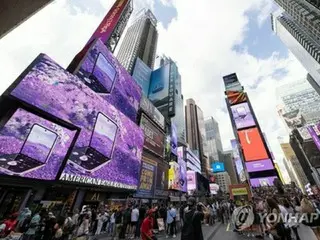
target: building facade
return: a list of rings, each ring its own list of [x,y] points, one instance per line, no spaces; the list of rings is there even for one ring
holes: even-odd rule
[[[221,139],[218,122],[212,117],[209,118],[205,120],[206,141],[205,148],[206,146],[205,152],[207,152],[209,160],[209,161],[210,166],[213,162],[218,161],[222,161],[223,159],[223,149]]]
[[[223,172],[219,173],[216,173],[212,175],[215,177],[215,183],[219,185],[221,191],[223,191],[225,193],[229,193],[229,185],[231,185],[231,180],[229,175],[228,172]]]
[[[233,154],[233,150],[229,150],[231,151],[224,151],[224,164],[226,172],[228,172],[228,173],[230,177],[231,184],[238,184],[238,179],[237,175],[236,168],[234,161]]]
[[[277,12],[272,15],[272,30],[278,35],[281,40],[290,50],[310,74],[308,80],[318,93],[320,93],[320,50],[319,29],[320,15],[315,14],[310,16],[307,11],[303,10],[304,14],[300,12],[299,4],[294,0],[285,1],[281,0],[275,1],[287,11],[285,12]]]
[[[150,10],[143,9],[136,17],[136,19],[133,23],[128,29],[124,37],[124,39],[120,47],[117,57],[119,61],[125,68],[131,75],[138,57],[148,66],[153,70],[155,60],[157,45],[158,37],[157,24],[157,20],[153,14]]]

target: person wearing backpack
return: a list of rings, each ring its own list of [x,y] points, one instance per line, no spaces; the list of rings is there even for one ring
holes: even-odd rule
[[[184,223],[181,233],[181,240],[204,240],[203,236],[202,227],[202,223],[204,216],[200,206],[198,208],[196,205],[196,200],[194,197],[190,197],[187,202],[187,206],[184,211],[184,217],[183,215]]]

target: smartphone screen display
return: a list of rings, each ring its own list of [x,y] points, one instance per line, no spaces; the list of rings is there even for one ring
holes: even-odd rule
[[[246,109],[243,107],[239,107],[238,109],[237,107],[237,112],[239,117],[245,117],[247,113],[246,114]]]
[[[111,158],[112,153],[117,131],[117,126],[115,123],[105,116],[103,114],[99,113],[97,117],[97,118],[91,141],[90,146],[108,158]]]
[[[34,125],[31,130],[21,150],[21,154],[22,154],[31,158],[37,160],[42,163],[45,163],[54,145],[57,138],[57,134],[39,125]]]
[[[111,64],[106,58],[103,54],[99,53],[92,73],[97,79],[104,87],[107,91],[108,92],[110,93],[112,89],[114,81],[115,81],[116,71],[114,67]]]

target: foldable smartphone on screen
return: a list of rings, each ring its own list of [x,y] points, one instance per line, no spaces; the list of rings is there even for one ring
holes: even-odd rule
[[[71,164],[76,168],[80,168],[86,171],[91,172],[96,170],[104,165],[110,161],[112,157],[118,126],[110,119],[101,113],[99,113],[96,119],[95,125],[90,139],[89,146],[83,147],[75,147],[69,159]]]
[[[115,68],[107,59],[102,53],[99,53],[91,73],[90,73],[88,77],[84,77],[83,79],[85,80],[85,84],[89,87],[94,91],[98,93],[108,94],[111,93],[114,86],[114,84],[116,77],[116,72]]]
[[[47,160],[48,160],[56,142],[58,135],[50,130],[44,127],[34,123],[29,133],[18,154],[11,154],[6,156],[2,156],[0,160],[0,168],[13,174],[20,174],[28,172],[36,169],[46,164]]]

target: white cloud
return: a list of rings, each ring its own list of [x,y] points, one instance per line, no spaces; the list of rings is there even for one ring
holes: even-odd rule
[[[268,19],[268,12],[271,6],[268,0],[233,0],[223,1],[201,0],[196,1],[188,0],[160,0],[165,4],[175,6],[177,10],[177,17],[173,19],[166,29],[159,23],[159,40],[158,45],[159,53],[164,53],[178,62],[179,70],[182,76],[183,92],[186,98],[192,97],[196,100],[206,115],[215,117],[219,122],[224,148],[230,148],[229,139],[234,138],[224,100],[222,76],[236,71],[239,78],[247,90],[261,127],[266,134],[277,159],[282,159],[282,154],[276,137],[285,133],[275,111],[275,102],[274,89],[278,83],[290,79],[294,80],[303,77],[305,71],[292,55],[287,58],[280,58],[276,52],[266,59],[258,59],[244,51],[239,53],[232,50],[233,45],[243,42],[248,25],[248,19],[245,13],[251,10],[260,10],[257,20],[260,24]],[[0,40],[0,66],[2,66],[0,92],[3,92],[40,52],[46,53],[64,67],[68,65],[77,52],[81,49],[102,19],[107,11],[113,4],[114,0],[86,0],[91,3],[99,1],[104,10],[95,15],[90,11],[81,11],[77,8],[71,13],[66,4],[76,3],[76,1],[59,0],[45,8],[6,36]],[[142,7],[154,9],[154,0],[134,0],[135,12]],[[285,69],[288,73],[282,77],[272,77],[277,69]],[[255,89],[249,87],[258,84],[258,80],[262,80]]]

